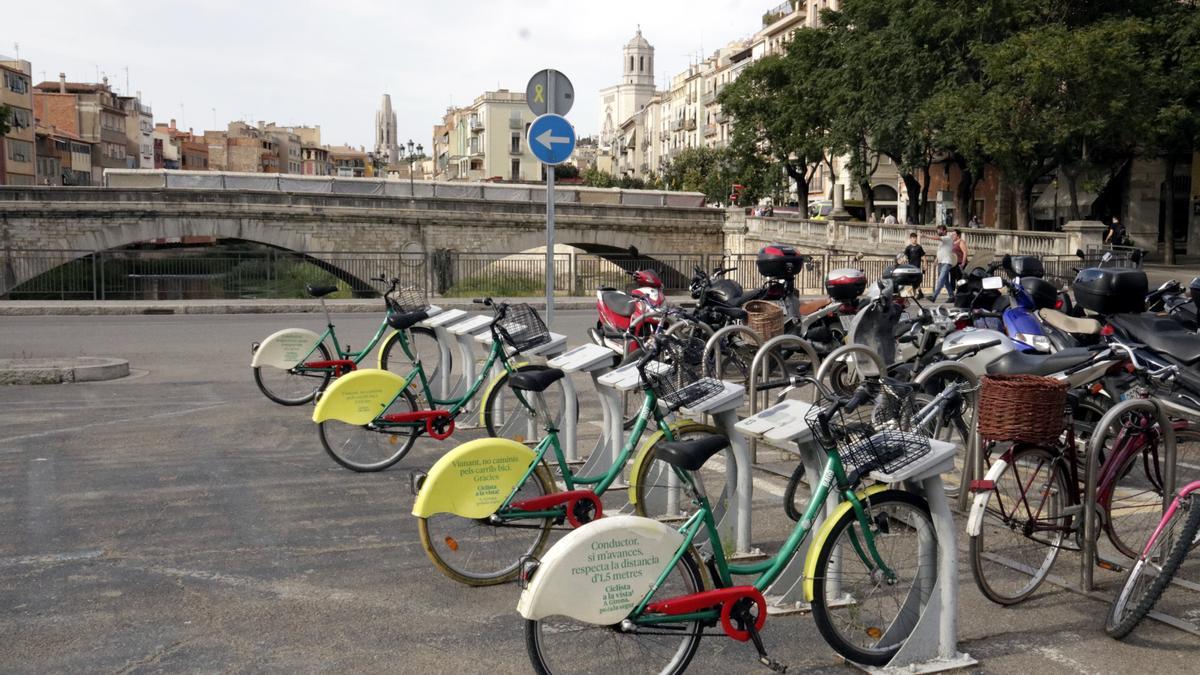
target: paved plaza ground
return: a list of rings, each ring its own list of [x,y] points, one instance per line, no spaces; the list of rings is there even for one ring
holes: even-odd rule
[[[270,403],[255,387],[248,364],[250,343],[291,324],[319,329],[319,315],[0,317],[0,357],[113,356],[128,359],[134,375],[106,383],[0,387],[0,672],[329,671],[428,673],[529,673],[516,587],[462,588],[436,572],[421,550],[408,487],[410,469],[426,469],[455,442],[480,436],[469,429],[442,443],[423,438],[402,463],[380,474],[356,474],[336,466],[321,450],[309,407],[287,408]],[[1200,638],[1150,620],[1124,642],[1111,641],[1101,630],[1106,605],[1049,584],[1025,605],[1001,609],[979,595],[964,559],[960,566],[960,647],[981,662],[971,671],[993,673],[1194,673],[1200,658]],[[810,616],[790,616],[769,620],[764,633],[767,649],[793,672],[850,672],[821,640]],[[790,525],[780,507],[783,482],[762,472],[755,487],[755,542],[767,551],[777,546]],[[750,645],[705,637],[691,673],[763,672]],[[377,315],[336,315],[340,333],[357,345],[374,331]],[[588,311],[564,311],[554,326],[578,344],[594,315]],[[1169,607],[1200,622],[1200,597],[1180,592]],[[1064,552],[1054,571],[1068,580],[1078,578],[1077,557]],[[580,380],[582,418],[589,421],[596,409],[589,384]],[[1098,580],[1110,588],[1118,577],[1098,571]]]

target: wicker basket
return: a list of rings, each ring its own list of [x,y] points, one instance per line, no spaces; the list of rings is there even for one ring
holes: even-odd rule
[[[771,302],[762,300],[753,300],[746,303],[743,307],[748,315],[747,324],[765,340],[771,339],[783,333],[785,313],[779,306]]]
[[[1029,375],[1002,375],[982,377],[978,417],[979,434],[983,439],[995,441],[1020,441],[1036,443],[1054,443],[1063,431],[1067,389],[1066,384],[1053,378]]]

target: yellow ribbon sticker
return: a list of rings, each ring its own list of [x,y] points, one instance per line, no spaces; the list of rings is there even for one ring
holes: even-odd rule
[[[544,98],[543,85],[537,84],[539,85],[535,85],[535,95],[534,102],[545,102]]]

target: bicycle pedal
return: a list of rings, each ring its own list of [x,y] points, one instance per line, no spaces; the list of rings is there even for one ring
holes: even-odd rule
[[[787,671],[787,666],[767,656],[763,656],[758,659],[760,663],[775,672],[784,673]]]

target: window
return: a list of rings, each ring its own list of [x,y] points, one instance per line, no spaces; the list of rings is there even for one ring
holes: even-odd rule
[[[519,159],[512,159],[511,162],[511,180],[515,181],[520,180],[521,176],[520,175],[521,164]]]
[[[634,67],[634,57],[631,55],[629,58],[629,71],[633,73]]]
[[[27,92],[29,87],[29,82],[23,76],[6,71],[5,74],[5,86],[11,91],[15,93],[22,94]]]
[[[15,129],[29,128],[32,122],[30,112],[27,110],[19,108],[10,108],[11,113],[11,126]]]
[[[644,67],[645,56],[639,56],[638,62],[639,66],[639,72],[644,72],[645,68]]]
[[[519,154],[521,151],[521,136],[519,132],[513,132],[511,135],[511,141],[510,152],[514,154]]]
[[[8,159],[12,161],[23,162],[29,162],[34,160],[33,146],[30,142],[13,139],[9,139],[5,142],[8,148]]]

